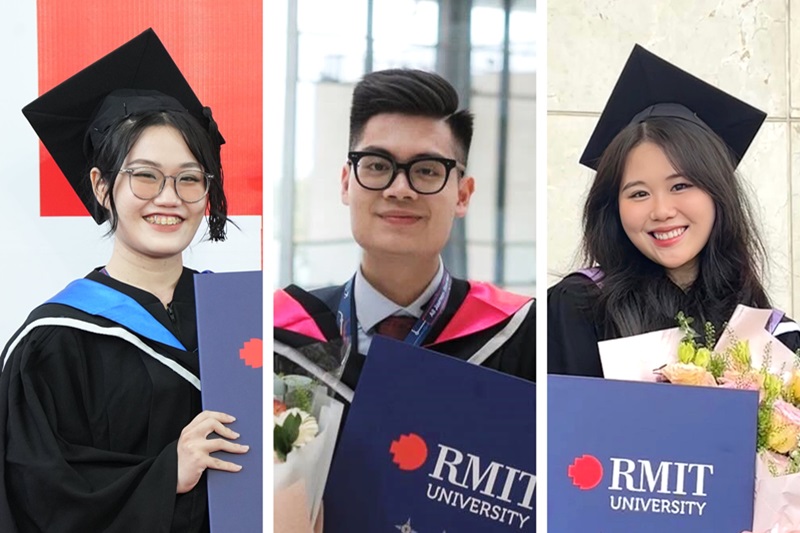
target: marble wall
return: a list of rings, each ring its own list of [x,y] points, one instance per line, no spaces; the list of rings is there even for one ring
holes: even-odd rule
[[[548,228],[548,286],[577,266],[581,210],[593,172],[577,163],[617,78],[635,42],[666,60],[767,112],[768,117],[738,169],[748,186],[768,250],[767,290],[775,305],[796,317],[800,314],[800,0],[655,0],[647,3],[639,0],[561,0],[548,2],[547,160]]]

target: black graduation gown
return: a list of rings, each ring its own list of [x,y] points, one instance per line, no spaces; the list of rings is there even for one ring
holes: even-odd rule
[[[594,314],[594,302],[596,298],[596,288],[594,282],[582,274],[572,274],[548,289],[547,307],[548,325],[548,373],[595,377],[603,377],[598,346],[599,341],[608,340],[603,324],[597,321]],[[800,333],[793,331],[776,337],[794,352],[800,347]],[[676,327],[674,320],[660,324],[654,324],[651,331]]]
[[[14,347],[0,376],[0,455],[0,531],[5,533],[41,531],[54,532],[183,532],[208,530],[205,476],[191,492],[177,496],[177,441],[181,431],[201,410],[199,390],[168,367],[121,338],[84,331],[72,327],[44,325],[33,329]],[[95,270],[86,277],[132,297],[175,336],[188,352],[136,335],[150,348],[199,376],[193,272],[184,268],[168,312],[154,295],[117,281]],[[68,306],[50,303],[36,308],[14,338],[31,322],[46,317],[68,317],[103,328],[118,327],[111,320],[90,315]]]
[[[330,354],[340,355],[342,339],[337,326],[336,317],[344,286],[330,287],[308,292],[292,284],[283,291],[298,303],[319,328],[326,339],[325,343],[288,328],[276,326],[274,330],[275,340],[301,350],[314,350],[324,343]],[[454,278],[450,294],[442,314],[426,336],[423,347],[467,361],[478,350],[507,326],[512,319],[512,315],[485,329],[449,338],[441,342],[436,341],[465,302],[470,291],[470,282]],[[535,381],[536,356],[535,345],[535,305],[531,305],[518,327],[500,348],[493,352],[481,365],[531,381]],[[362,354],[352,353],[349,358],[341,380],[354,391],[366,358]],[[291,371],[280,357],[275,358],[275,368],[277,373],[283,369]],[[280,322],[282,310],[276,303],[276,325]],[[498,294],[501,298],[504,293],[499,290]]]

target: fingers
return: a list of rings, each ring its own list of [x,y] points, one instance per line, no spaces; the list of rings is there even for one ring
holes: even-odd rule
[[[185,439],[199,437],[205,438],[213,432],[227,438],[236,439],[240,435],[225,425],[236,421],[235,417],[223,413],[211,411],[203,411],[192,420],[181,432],[181,439]]]
[[[209,461],[205,468],[216,470],[231,472],[237,472],[241,471],[242,467],[241,465],[214,457],[209,457]]]
[[[241,465],[209,455],[216,452],[224,452],[236,454],[246,453],[249,449],[248,445],[232,442],[232,440],[238,439],[240,435],[225,425],[235,421],[235,417],[222,412],[210,411],[203,411],[194,418],[182,431],[177,445],[178,465],[178,477],[177,492],[182,493],[186,492],[195,486],[204,470],[209,468],[222,471],[237,472],[242,469]],[[212,433],[216,433],[220,438],[208,438]]]
[[[183,430],[192,430],[216,422],[220,424],[230,424],[237,419],[233,416],[225,413],[213,411],[201,411]]]
[[[220,451],[237,454],[245,454],[249,449],[249,445],[231,442],[221,438],[209,439],[206,441],[209,446],[207,453],[211,453]]]

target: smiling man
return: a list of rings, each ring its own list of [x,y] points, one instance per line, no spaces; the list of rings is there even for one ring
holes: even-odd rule
[[[447,81],[435,74],[416,70],[394,69],[367,74],[354,90],[350,120],[350,150],[341,172],[341,200],[349,208],[353,236],[363,251],[361,265],[346,284],[307,292],[293,285],[275,294],[275,348],[277,353],[276,372],[284,368],[288,359],[308,370],[310,361],[327,368],[344,363],[342,382],[354,390],[373,336],[381,334],[533,381],[535,374],[535,327],[533,299],[500,290],[490,284],[456,279],[450,275],[440,257],[456,218],[466,216],[476,180],[466,170],[473,127],[473,116],[466,110],[459,110],[457,92]]]

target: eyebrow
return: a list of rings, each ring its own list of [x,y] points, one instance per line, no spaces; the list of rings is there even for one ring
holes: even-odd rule
[[[156,168],[163,168],[160,164],[150,160],[140,158],[129,162],[128,165],[132,165],[136,164],[140,165],[144,165]],[[196,162],[185,162],[177,167],[183,169],[190,168],[202,168],[200,164]]]
[[[456,159],[455,157],[449,157],[437,152],[422,152],[413,155],[413,156],[407,159],[407,161],[420,158],[431,157],[435,158]],[[370,145],[363,148],[359,151],[373,152],[383,154],[397,161],[397,159],[391,152],[379,146],[374,146]]]
[[[641,185],[645,184],[643,180],[638,180],[636,181],[630,182],[623,187],[620,192],[623,192],[632,187]],[[666,180],[670,180],[680,178],[685,178],[684,174],[678,173],[674,173],[669,175],[664,178]]]

